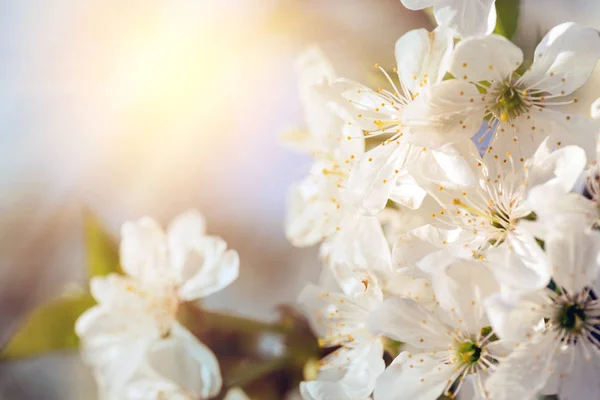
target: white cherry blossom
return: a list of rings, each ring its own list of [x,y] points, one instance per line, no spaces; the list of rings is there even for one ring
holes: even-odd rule
[[[93,369],[100,385],[111,398],[120,399],[124,392],[161,390],[152,388],[148,382],[157,381],[160,387],[177,387],[194,398],[202,398],[216,395],[221,387],[221,377],[218,363],[213,353],[185,328],[177,322],[176,314],[180,303],[200,299],[224,288],[238,277],[239,259],[235,250],[228,250],[225,242],[220,238],[206,235],[204,218],[198,212],[190,211],[174,219],[165,233],[155,221],[146,217],[134,222],[127,222],[123,225],[120,252],[122,269],[128,276],[113,274],[103,277],[94,277],[91,282],[91,293],[98,304],[81,315],[76,324],[76,332],[81,337],[83,358]]]
[[[341,347],[320,361],[317,379],[301,383],[300,392],[305,400],[333,399],[346,400],[365,399],[369,397],[374,388],[376,379],[384,371],[383,348],[380,338],[370,333],[365,324],[371,312],[383,299],[383,294],[376,279],[364,270],[353,271],[353,280],[346,279],[342,286],[337,286],[336,280],[326,273],[323,280],[329,283],[328,287],[309,285],[303,290],[298,299],[304,310],[314,331],[318,335],[320,347]]]
[[[574,192],[565,192],[558,184],[543,184],[532,188],[529,192],[527,200],[536,216],[535,221],[524,221],[521,226],[539,239],[543,238],[557,226],[566,216],[581,217],[585,226],[590,228],[598,225],[600,215],[598,205],[594,198],[590,199],[580,193]]]
[[[551,265],[555,289],[548,288],[518,297],[507,297],[500,294],[490,297],[485,303],[494,329],[501,337],[522,342],[517,349],[498,366],[495,375],[486,383],[491,398],[496,400],[520,398],[525,400],[535,398],[538,392],[557,394],[562,399],[593,398],[599,391],[597,376],[600,371],[600,342],[598,338],[600,319],[600,306],[597,299],[598,257],[600,249],[600,233],[586,228],[582,217],[567,216],[545,239],[546,254]],[[581,393],[588,393],[582,398]]]
[[[438,29],[430,33],[422,28],[408,32],[396,42],[396,54],[397,66],[394,70],[398,76],[399,88],[383,68],[377,65],[389,82],[392,89],[371,89],[361,84],[346,80],[337,80],[333,85],[333,98],[342,96],[336,100],[354,117],[349,123],[358,125],[369,137],[383,136],[382,143],[364,154],[352,168],[348,183],[349,198],[367,214],[375,214],[382,210],[390,198],[409,208],[418,208],[426,194],[417,184],[422,175],[435,175],[436,181],[446,181],[462,184],[472,183],[472,172],[463,159],[463,149],[458,145],[469,141],[469,132],[477,128],[480,120],[473,120],[478,124],[467,127],[451,127],[443,132],[423,128],[421,123],[405,124],[406,109],[430,86],[442,81],[446,73],[453,46],[453,37],[447,29]]]
[[[114,387],[108,386],[108,390],[104,390],[100,385],[99,390],[99,398],[108,400],[112,399],[125,400],[161,400],[165,399],[182,400],[192,400],[196,397],[188,393],[177,384],[159,375],[148,366],[137,371],[135,375],[120,391],[116,391]]]
[[[508,152],[499,157],[488,150],[482,158],[477,154],[470,153],[472,162],[477,165],[478,185],[471,187],[456,188],[440,185],[429,189],[430,194],[438,201],[441,207],[437,212],[431,214],[431,222],[445,228],[461,228],[466,231],[460,235],[461,244],[476,254],[490,246],[497,246],[514,237],[514,233],[520,221],[535,218],[531,205],[527,201],[530,188],[543,184],[553,184],[564,193],[570,192],[585,166],[585,152],[577,146],[567,146],[552,152],[544,140],[530,159],[519,158]]]
[[[421,95],[405,111],[405,123],[411,124],[419,123],[442,132],[448,127],[461,126],[475,118],[487,125],[487,130],[481,134],[480,141],[485,141],[487,135],[492,135],[489,151],[501,158],[508,151],[518,158],[528,158],[545,138],[549,137],[549,144],[555,148],[575,143],[588,152],[588,159],[593,154],[596,131],[590,120],[585,116],[558,111],[561,106],[577,102],[576,98],[566,100],[561,98],[569,95],[585,83],[592,72],[600,55],[600,37],[595,30],[572,23],[564,23],[552,29],[536,48],[534,61],[530,68],[520,76],[519,69],[523,61],[523,52],[508,40],[498,35],[483,37],[470,37],[460,42],[455,48],[448,71],[457,79],[442,82]]]
[[[299,56],[296,64],[296,68],[299,82],[298,86],[299,96],[304,112],[306,128],[298,128],[285,132],[282,138],[284,142],[294,148],[313,155],[317,160],[322,158],[337,160],[343,159],[351,154],[359,154],[363,152],[364,146],[361,140],[348,140],[347,138],[362,137],[362,132],[357,127],[347,123],[339,114],[340,109],[328,97],[324,91],[337,77],[333,67],[318,47],[310,47]]]
[[[443,292],[436,292],[441,301],[431,307],[427,307],[411,299],[397,297],[387,300],[373,312],[369,320],[369,326],[375,334],[383,335],[402,342],[415,348],[414,352],[402,352],[385,371],[378,380],[374,395],[375,400],[399,400],[407,399],[436,400],[442,393],[453,397],[459,392],[467,376],[472,375],[476,391],[480,397],[486,398],[483,384],[494,368],[500,357],[506,353],[503,342],[496,340],[483,310],[483,299],[498,290],[497,284],[489,272],[478,267],[475,261],[460,261],[453,264],[448,270],[449,284]]]
[[[233,387],[235,388],[230,389],[227,393],[224,400],[250,400],[250,399],[242,389],[238,387]]]
[[[596,377],[600,369],[600,309],[596,282],[600,260],[600,170],[595,157],[597,129],[586,116],[564,111],[567,105],[579,101],[571,96],[590,76],[600,55],[600,34],[574,23],[559,24],[543,38],[528,69],[523,66],[523,52],[504,37],[490,34],[496,20],[494,0],[401,0],[411,10],[433,6],[440,27],[432,32],[417,28],[397,40],[395,78],[377,64],[390,87],[374,89],[337,77],[318,51],[308,52],[300,63],[301,91],[309,133],[293,137],[301,148],[312,153],[314,160],[309,176],[293,189],[286,229],[291,242],[298,247],[321,243],[320,255],[325,264],[320,285],[309,285],[298,298],[322,346],[338,348],[321,362],[317,379],[301,382],[300,393],[305,400],[367,400],[437,399],[441,394],[466,396],[468,387],[474,399],[528,399],[539,394],[556,394],[565,399],[592,397],[600,390]],[[402,341],[404,349],[384,371],[383,345]],[[592,106],[592,117],[600,118],[600,100]],[[585,178],[586,192],[576,192]]]
[[[284,139],[303,150],[311,153],[315,159],[307,177],[289,189],[288,210],[286,218],[286,236],[296,246],[311,246],[332,235],[346,225],[352,225],[357,217],[357,208],[344,201],[350,169],[354,162],[364,151],[363,132],[356,126],[348,123],[339,114],[340,108],[330,101],[324,91],[336,77],[333,68],[318,49],[310,48],[298,59],[298,72],[300,80],[299,90],[305,113],[308,129],[300,133],[295,131],[293,135],[288,134]]]
[[[496,24],[496,17],[495,0],[401,0],[403,5],[409,9],[414,10],[418,10],[433,6],[435,19],[438,25],[447,27],[453,29],[459,37],[465,37],[485,34],[489,34],[493,31]]]

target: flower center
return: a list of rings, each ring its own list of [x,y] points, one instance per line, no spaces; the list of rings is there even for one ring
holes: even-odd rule
[[[589,170],[586,179],[586,183],[585,190],[588,192],[583,194],[589,198],[596,203],[600,203],[600,165],[596,164]]]
[[[528,111],[529,105],[525,100],[527,93],[512,82],[504,82],[494,85],[489,91],[491,99],[494,99],[489,111],[499,120],[505,122],[509,121]]]
[[[565,304],[559,314],[559,322],[560,326],[566,330],[571,331],[580,331],[584,322],[586,319],[585,310],[580,304],[572,303],[570,304]]]
[[[179,299],[177,295],[176,287],[173,285],[161,285],[153,289],[152,295],[147,298],[148,303],[147,304],[148,310],[153,317],[161,338],[165,339],[170,336],[173,323],[176,321],[176,317],[179,306]]]
[[[492,217],[492,226],[498,229],[504,230],[508,230],[511,225],[512,227],[512,222],[510,217],[506,211],[502,209],[489,209]]]
[[[457,359],[465,364],[474,364],[480,359],[482,350],[476,344],[471,341],[466,341],[459,344],[457,348]]]

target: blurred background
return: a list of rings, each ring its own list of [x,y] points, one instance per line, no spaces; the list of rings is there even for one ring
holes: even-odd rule
[[[285,128],[302,125],[302,110],[297,97],[294,63],[298,53],[313,43],[320,45],[342,76],[368,81],[374,62],[393,67],[393,46],[397,38],[410,29],[432,26],[425,13],[405,10],[398,0],[37,0],[1,1],[0,9],[0,344],[7,339],[30,309],[70,287],[85,285],[82,221],[83,210],[91,209],[116,236],[123,221],[149,214],[164,223],[183,210],[196,207],[207,217],[209,233],[222,236],[241,256],[241,275],[236,283],[206,301],[209,307],[269,320],[276,304],[293,302],[300,289],[319,274],[316,249],[293,249],[284,236],[283,225],[287,187],[306,173],[310,159],[283,148],[277,138]],[[93,399],[93,381],[73,351],[0,365],[0,399]],[[551,26],[571,19],[600,29],[600,3],[595,0],[522,0],[518,41],[530,51]],[[599,95],[595,90],[580,95],[584,105]],[[592,86],[598,88],[599,75]]]

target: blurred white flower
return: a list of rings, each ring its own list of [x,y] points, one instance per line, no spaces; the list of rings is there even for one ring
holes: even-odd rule
[[[414,10],[418,10],[433,6],[435,19],[440,26],[444,26],[452,29],[456,32],[457,36],[465,38],[471,36],[489,34],[494,30],[496,23],[496,17],[495,0],[401,0],[402,4],[409,9]]]
[[[298,86],[299,96],[304,112],[306,128],[286,131],[282,136],[283,142],[294,148],[311,154],[316,158],[324,157],[338,160],[344,159],[351,154],[361,153],[364,149],[363,140],[350,140],[346,138],[362,138],[362,132],[357,127],[347,123],[339,114],[339,108],[329,100],[324,91],[337,77],[333,66],[318,47],[311,47],[299,56],[296,64],[296,68],[299,82]]]
[[[355,158],[364,152],[363,132],[357,127],[347,123],[339,114],[338,107],[330,101],[323,92],[335,78],[333,67],[317,48],[310,48],[298,59],[299,90],[306,117],[307,130],[291,131],[284,135],[284,140],[295,147],[311,153],[314,159],[309,175],[290,189],[288,203],[288,211],[286,219],[286,233],[289,240],[296,246],[311,246],[330,236],[354,219],[357,210],[343,201],[351,166]]]
[[[123,225],[120,253],[122,267],[127,276],[114,274],[104,277],[96,277],[91,279],[91,292],[98,304],[81,315],[76,324],[76,330],[82,341],[82,357],[94,370],[99,386],[109,399],[120,398],[125,393],[161,393],[164,387],[175,387],[197,399],[216,395],[221,387],[221,377],[218,363],[213,353],[185,328],[177,322],[176,314],[180,303],[205,297],[224,288],[238,277],[239,255],[233,250],[228,250],[225,242],[220,238],[206,235],[204,218],[198,212],[190,211],[174,219],[165,233],[155,221],[147,217]]]
[[[165,399],[174,400],[192,400],[197,397],[185,392],[179,385],[158,375],[149,368],[144,371],[139,371],[133,379],[123,387],[120,393],[103,390],[100,386],[99,398],[108,400],[115,398],[121,400],[161,400]]]
[[[235,387],[231,389],[227,392],[227,393],[224,400],[250,400],[250,399],[241,388]]]

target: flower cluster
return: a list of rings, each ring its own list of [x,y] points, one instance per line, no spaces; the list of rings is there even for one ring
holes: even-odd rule
[[[431,32],[421,29],[410,31],[396,42],[394,72],[376,64],[383,77],[381,87],[373,88],[336,76],[332,67],[318,49],[310,49],[299,59],[300,92],[308,128],[305,134],[287,135],[288,142],[314,157],[309,174],[292,188],[286,226],[288,239],[298,247],[320,243],[323,271],[318,285],[308,285],[298,298],[322,346],[332,350],[320,363],[317,378],[300,384],[303,399],[434,400],[443,395],[453,398],[459,393],[474,393],[475,399],[532,399],[539,394],[559,394],[561,399],[598,398],[600,365],[600,304],[597,284],[600,265],[600,172],[596,159],[597,129],[589,117],[571,112],[572,93],[586,83],[600,56],[600,37],[597,31],[568,22],[553,28],[537,46],[532,64],[524,64],[523,52],[508,39],[491,33],[497,18],[492,0],[401,0],[407,7],[417,9],[433,5],[439,27]],[[599,116],[600,101],[592,110],[592,116]],[[385,352],[395,357],[391,363],[384,360]]]
[[[86,363],[92,367],[99,389],[99,398],[136,400],[147,399],[192,399],[213,397],[221,391],[222,380],[218,362],[214,354],[191,333],[176,320],[179,304],[201,299],[226,287],[238,277],[239,255],[233,250],[228,250],[225,242],[218,237],[206,235],[204,217],[196,211],[189,211],[174,219],[165,233],[155,221],[147,217],[123,224],[120,251],[120,264],[126,275],[113,274],[103,277],[96,277],[91,280],[90,288],[97,305],[86,311],[77,321],[76,331],[82,341],[82,355]]]

